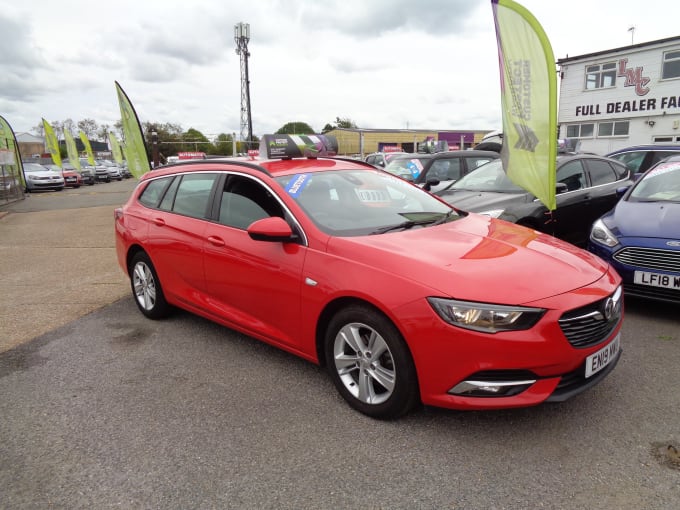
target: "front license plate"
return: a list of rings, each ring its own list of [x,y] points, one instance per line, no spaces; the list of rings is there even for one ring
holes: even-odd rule
[[[634,281],[636,284],[680,290],[680,276],[676,276],[649,272],[635,271],[634,276]]]
[[[611,362],[615,359],[620,349],[620,334],[617,334],[613,341],[601,349],[586,358],[585,377],[588,378],[606,367]]]

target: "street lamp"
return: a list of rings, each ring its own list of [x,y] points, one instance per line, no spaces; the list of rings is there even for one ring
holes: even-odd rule
[[[158,139],[158,135],[156,131],[151,131],[152,147],[153,167],[156,168],[159,166],[159,162]]]

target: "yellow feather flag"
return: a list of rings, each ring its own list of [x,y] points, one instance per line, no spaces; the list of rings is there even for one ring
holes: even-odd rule
[[[125,141],[125,151],[129,169],[133,176],[138,178],[150,170],[150,166],[145,143],[140,123],[135,111],[129,99],[119,84],[115,82],[121,115],[122,124]]]
[[[118,140],[113,132],[109,132],[109,138],[112,152],[114,159],[118,164],[123,164],[124,159],[120,145]]]
[[[51,125],[43,118],[42,120],[44,129],[47,148],[55,165],[61,168],[62,166],[61,155],[58,141],[54,131]]]
[[[71,165],[79,171],[81,170],[81,166],[76,144],[72,134],[68,129],[64,129],[64,137],[66,145],[68,158]]]
[[[495,23],[499,56],[503,121],[503,140],[501,155],[505,171],[511,180],[534,195],[550,210],[556,209],[557,108],[557,86],[555,60],[549,40],[539,23],[529,11],[512,0],[491,0]]]
[[[80,138],[84,146],[86,151],[89,164],[93,166],[96,166],[94,155],[88,138],[86,134],[82,129],[79,133]]]

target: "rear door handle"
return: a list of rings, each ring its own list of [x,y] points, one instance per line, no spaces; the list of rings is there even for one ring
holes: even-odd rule
[[[226,245],[225,244],[224,240],[218,237],[214,236],[208,236],[208,241],[215,246],[221,247]]]

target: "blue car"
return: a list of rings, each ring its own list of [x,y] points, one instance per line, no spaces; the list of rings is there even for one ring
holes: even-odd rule
[[[596,221],[592,226],[587,249],[611,264],[623,278],[625,294],[654,300],[680,303],[680,161],[668,161],[659,164],[650,169],[631,187],[627,190],[614,209]]]

